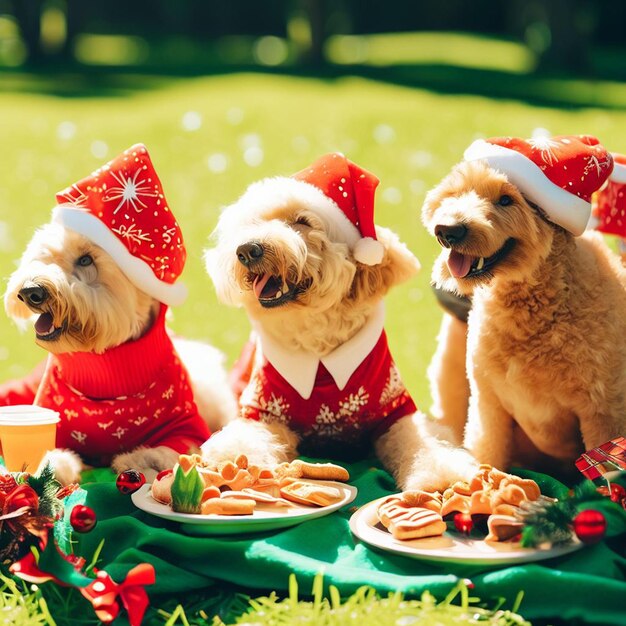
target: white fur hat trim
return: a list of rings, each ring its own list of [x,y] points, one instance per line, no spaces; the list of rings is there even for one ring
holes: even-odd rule
[[[178,305],[183,303],[187,296],[187,289],[182,283],[178,282],[171,284],[158,279],[148,264],[139,258],[132,255],[124,245],[108,228],[104,223],[86,209],[82,209],[69,204],[56,206],[53,210],[52,221],[68,228],[83,235],[107,252],[122,271],[135,286],[162,303],[169,305]]]
[[[563,227],[576,236],[582,235],[588,223],[590,211],[590,203],[558,186],[549,179],[536,164],[519,152],[499,145],[490,143],[483,140],[477,140],[472,143],[463,154],[466,161],[479,160],[486,160],[489,166],[504,173],[511,182],[518,187],[527,198],[541,207],[551,221]]]

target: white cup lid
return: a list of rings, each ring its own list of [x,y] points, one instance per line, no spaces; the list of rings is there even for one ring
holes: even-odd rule
[[[14,426],[25,425],[41,425],[58,423],[60,420],[59,413],[50,409],[33,405],[16,405],[12,406],[4,406],[0,407],[0,425]]]

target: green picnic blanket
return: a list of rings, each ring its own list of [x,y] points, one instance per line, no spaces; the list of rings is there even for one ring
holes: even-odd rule
[[[106,470],[96,470],[85,474],[86,503],[96,511],[99,523],[92,532],[79,536],[74,551],[89,558],[104,537],[101,563],[114,578],[121,577],[132,567],[141,562],[151,562],[156,570],[156,584],[148,589],[150,594],[177,593],[184,605],[185,592],[202,589],[209,596],[225,581],[249,590],[286,592],[291,572],[296,574],[301,590],[310,589],[315,575],[323,571],[325,584],[335,585],[344,596],[364,585],[370,585],[382,593],[399,590],[414,598],[427,590],[437,597],[442,597],[453,588],[460,578],[468,578],[475,584],[474,593],[486,602],[504,601],[504,608],[510,608],[520,590],[525,592],[520,611],[528,620],[556,618],[605,625],[624,625],[624,598],[626,594],[626,511],[607,499],[599,504],[608,521],[607,538],[600,543],[554,559],[519,565],[498,567],[422,561],[373,550],[356,539],[349,530],[349,520],[356,507],[397,490],[392,479],[374,460],[348,465],[352,484],[359,488],[356,500],[336,513],[285,529],[261,533],[213,537],[201,537],[185,534],[178,523],[162,520],[136,509],[129,498],[116,491],[113,474]],[[523,472],[538,482],[547,495],[562,495],[568,488],[548,476]]]

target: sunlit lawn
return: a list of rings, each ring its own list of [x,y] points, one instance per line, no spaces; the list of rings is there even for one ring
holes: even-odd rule
[[[408,385],[421,407],[430,404],[425,369],[434,349],[440,313],[429,290],[430,268],[438,248],[420,224],[420,209],[425,194],[461,156],[465,147],[476,137],[507,134],[528,136],[536,127],[546,127],[553,133],[590,133],[599,135],[611,150],[626,150],[626,113],[595,110],[568,111],[538,108],[517,102],[466,96],[444,95],[355,78],[323,80],[256,74],[238,74],[214,77],[157,81],[149,90],[133,91],[134,76],[124,77],[129,93],[96,93],[94,97],[60,98],[40,93],[4,92],[0,98],[0,140],[2,144],[2,165],[0,169],[0,275],[6,279],[36,226],[48,220],[55,192],[82,177],[134,142],[144,142],[149,148],[170,203],[183,228],[189,255],[184,280],[190,288],[189,300],[175,311],[172,327],[181,334],[212,342],[225,351],[231,365],[249,331],[244,313],[219,306],[202,265],[201,255],[222,206],[236,199],[251,181],[270,175],[286,175],[298,170],[326,151],[338,150],[381,177],[376,213],[378,223],[396,229],[424,265],[420,276],[392,292],[388,299],[388,331],[393,352]],[[0,320],[0,380],[25,374],[44,354],[33,342],[31,333],[20,334],[8,319]]]

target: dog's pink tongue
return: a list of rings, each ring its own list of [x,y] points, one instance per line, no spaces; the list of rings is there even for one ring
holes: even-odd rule
[[[258,276],[255,279],[253,283],[253,289],[257,299],[260,298],[263,289],[271,277],[271,273],[265,273],[262,277]]]
[[[473,259],[473,257],[468,255],[464,255],[453,250],[452,250],[449,255],[447,262],[448,267],[453,276],[457,278],[461,278],[466,276],[469,273]]]
[[[35,323],[35,329],[38,334],[43,335],[47,334],[53,327],[53,319],[51,313],[44,313],[40,315]]]

